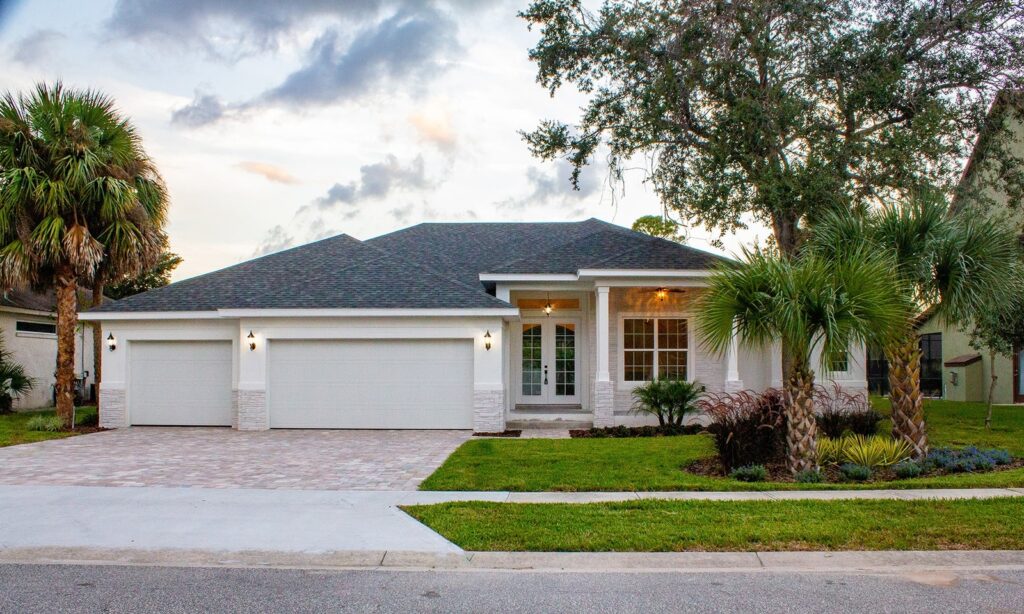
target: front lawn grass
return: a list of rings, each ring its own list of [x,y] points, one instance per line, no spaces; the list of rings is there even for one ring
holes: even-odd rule
[[[1012,520],[1024,514],[1024,499],[1009,498],[984,500],[932,501],[852,500],[831,502],[811,501],[637,501],[618,503],[564,504],[523,504],[464,502],[402,507],[406,512],[468,551],[767,551],[800,550],[933,550],[976,549],[991,550],[1024,549],[1024,534]]]
[[[0,447],[64,438],[80,434],[76,432],[56,432],[34,431],[27,430],[26,426],[29,420],[38,415],[49,416],[55,415],[55,410],[50,409],[41,411],[21,412],[0,415]],[[76,423],[82,424],[91,420],[95,421],[96,407],[79,407],[76,411]]]
[[[725,478],[699,476],[682,470],[693,461],[715,454],[711,439],[705,435],[646,438],[546,440],[540,439],[474,439],[462,445],[419,487],[423,490],[597,491],[703,490],[707,491],[823,489],[1024,487],[1024,469],[952,475],[885,482],[827,484],[747,483]],[[1007,448],[1016,456],[1024,456],[1024,408],[996,407],[993,413],[993,427],[989,432],[984,429],[985,404],[930,400],[926,404],[926,418],[932,445],[995,447]],[[890,411],[887,399],[871,399],[878,410],[886,414]],[[887,419],[880,426],[880,432],[887,433],[891,427]]]

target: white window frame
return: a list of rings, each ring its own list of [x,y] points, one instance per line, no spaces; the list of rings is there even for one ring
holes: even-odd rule
[[[686,381],[694,381],[696,356],[695,347],[694,320],[691,314],[684,312],[623,312],[618,314],[617,350],[616,352],[618,384],[620,388],[630,389],[649,382],[643,381],[626,381],[625,372],[624,321],[628,319],[655,319],[654,338],[654,362],[652,370],[652,374],[656,375],[658,371],[658,361],[660,349],[658,347],[657,320],[664,319],[679,319],[686,320],[687,330],[687,346],[685,350],[687,354]]]
[[[36,320],[16,319],[15,322],[15,337],[22,337],[46,339],[56,339],[56,321],[50,321],[44,322]],[[22,323],[45,325],[54,327],[54,332],[52,333],[37,331],[19,331],[17,328],[18,323]]]

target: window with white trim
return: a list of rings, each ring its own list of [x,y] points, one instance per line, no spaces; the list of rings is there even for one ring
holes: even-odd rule
[[[834,373],[843,373],[849,371],[849,354],[847,350],[839,350],[832,355],[828,362],[828,371]]]
[[[688,320],[683,318],[623,318],[623,349],[622,354],[624,382],[640,382],[651,381],[656,373],[658,379],[687,379],[688,357]]]
[[[56,325],[51,323],[45,323],[29,321],[16,321],[16,333],[25,333],[45,335],[56,335]]]

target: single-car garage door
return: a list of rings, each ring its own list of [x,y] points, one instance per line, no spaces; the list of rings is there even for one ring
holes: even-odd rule
[[[268,389],[271,428],[457,429],[472,429],[473,349],[471,340],[271,340],[269,346]]]
[[[128,404],[131,425],[185,425],[230,426],[232,422],[232,343],[228,341],[183,341],[169,342],[142,341],[131,343],[130,352]]]

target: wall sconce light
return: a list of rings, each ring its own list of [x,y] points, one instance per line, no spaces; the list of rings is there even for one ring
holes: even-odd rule
[[[489,330],[488,329],[484,336],[484,342],[485,350],[489,351],[491,348],[492,343],[491,340],[491,335]]]
[[[114,351],[116,348],[116,340],[112,333],[109,333],[107,339],[106,339],[109,351]]]
[[[255,337],[251,329],[247,337],[249,341],[249,347],[250,351],[255,351],[256,347]]]

